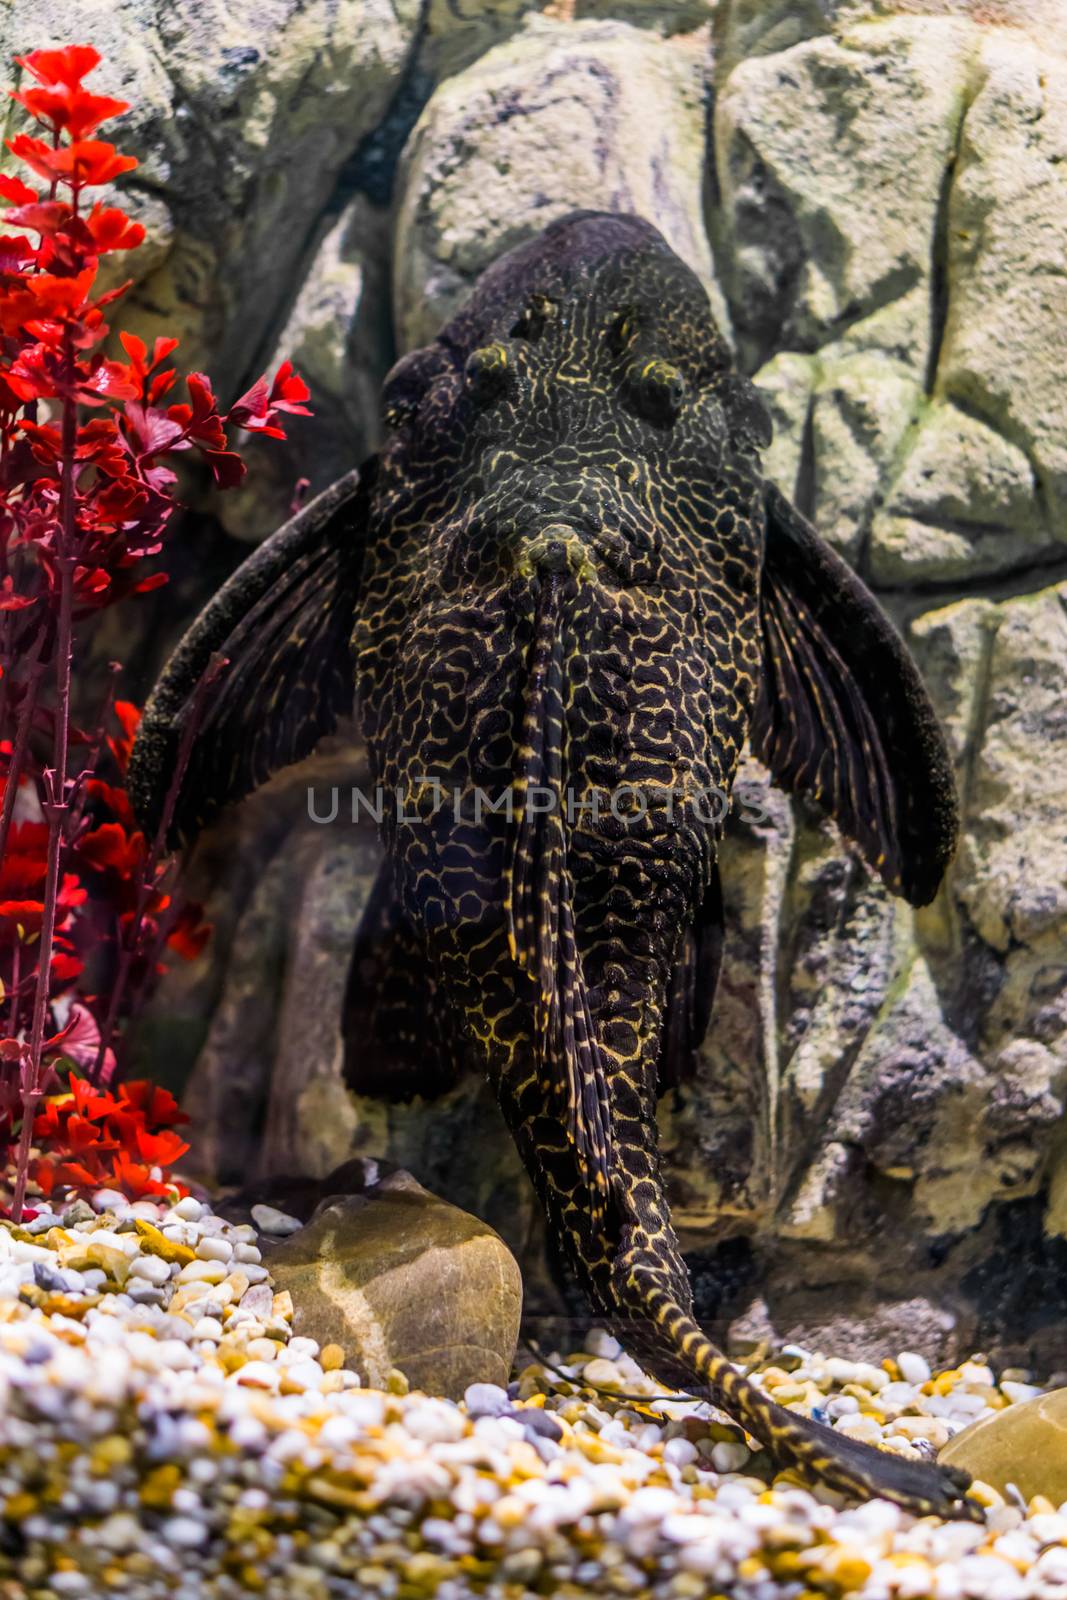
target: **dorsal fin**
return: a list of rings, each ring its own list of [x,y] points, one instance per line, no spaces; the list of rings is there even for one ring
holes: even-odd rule
[[[535,1047],[538,1070],[561,1103],[567,1132],[578,1154],[597,1215],[603,1212],[611,1171],[610,1111],[603,1058],[595,1033],[576,934],[563,802],[564,736],[564,660],[561,627],[561,590],[558,578],[550,575],[544,580],[529,658],[525,708],[514,783],[514,810],[505,879],[504,906],[512,958],[537,986],[535,1009]]]

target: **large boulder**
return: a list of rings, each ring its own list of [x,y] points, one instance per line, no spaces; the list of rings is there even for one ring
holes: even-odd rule
[[[977,1479],[1003,1493],[1011,1485],[1028,1501],[1037,1494],[1060,1506],[1067,1497],[1067,1390],[1060,1388],[1013,1405],[975,1422],[954,1437],[939,1453],[939,1462],[964,1469]]]
[[[502,1240],[484,1223],[427,1192],[405,1171],[392,1171],[379,1178],[371,1163],[371,1179],[361,1193],[326,1193],[306,1224],[269,1250],[267,1257],[276,1287],[293,1295],[294,1332],[343,1349],[348,1364],[371,1387],[386,1388],[394,1368],[403,1372],[411,1387],[458,1400],[471,1383],[508,1384],[518,1336],[523,1291],[518,1266]]]

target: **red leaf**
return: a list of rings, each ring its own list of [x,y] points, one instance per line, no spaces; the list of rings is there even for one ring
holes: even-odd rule
[[[166,1127],[188,1122],[189,1118],[181,1109],[177,1101],[169,1091],[145,1079],[138,1079],[120,1084],[117,1093],[120,1102],[141,1113],[146,1121],[156,1126]]]
[[[0,236],[0,274],[17,275],[27,271],[35,262],[37,252],[25,236]]]
[[[235,402],[229,413],[229,420],[237,426],[250,430],[260,427],[269,414],[270,404],[267,382],[265,376],[259,378],[246,393]]]
[[[169,416],[182,420],[185,431],[200,444],[211,450],[225,450],[226,437],[210,380],[205,374],[193,372],[187,376],[186,385],[192,401],[191,406],[176,405],[169,408]]]
[[[142,223],[131,220],[120,208],[104,208],[97,205],[87,218],[87,226],[99,253],[138,248],[143,243],[146,231]]]
[[[172,407],[166,412],[131,401],[125,405],[125,416],[140,456],[154,456],[184,444],[185,429],[180,419],[172,415],[177,408]]]
[[[39,200],[34,195],[31,202],[15,208],[7,214],[7,221],[13,225],[27,228],[43,236],[53,236],[72,221],[73,213],[69,204],[58,200]]]
[[[119,822],[104,823],[84,834],[77,840],[74,847],[79,858],[92,868],[115,873],[121,880],[134,879],[145,859],[146,851],[144,837],[139,831],[129,836]]]
[[[184,959],[190,961],[196,959],[203,952],[210,940],[213,929],[211,924],[201,921],[204,907],[190,900],[184,905],[167,938],[167,945]]]
[[[123,731],[122,736],[117,738],[109,736],[107,742],[121,774],[125,776],[141,716],[141,710],[131,702],[120,700],[115,702],[113,712]]]
[[[78,140],[71,144],[54,147],[27,134],[21,134],[6,143],[15,156],[24,161],[39,175],[50,182],[54,180],[66,183],[75,188],[108,183],[139,165],[135,157],[119,153],[110,142],[95,140]]]
[[[270,402],[274,409],[300,415],[312,415],[311,411],[303,404],[310,398],[310,391],[307,385],[294,370],[291,362],[285,361],[278,370],[270,394]]]
[[[129,368],[120,362],[105,358],[99,360],[88,377],[78,385],[79,396],[88,403],[119,400],[123,401],[136,398],[140,392],[137,384],[131,380]]]
[[[15,57],[17,63],[28,71],[43,85],[61,84],[71,88],[78,86],[82,78],[100,64],[102,58],[95,48],[89,45],[73,45],[62,48],[37,50],[24,57]]]
[[[100,1030],[95,1018],[84,1004],[76,1001],[72,1006],[68,1023],[62,1031],[47,1042],[48,1049],[53,1053],[61,1048],[61,1052],[83,1070],[88,1070],[95,1064],[100,1042]]]
[[[38,199],[37,193],[16,176],[0,174],[0,196],[17,205],[22,205],[34,202]]]
[[[23,596],[16,593],[14,589],[14,581],[11,575],[6,575],[0,584],[0,612],[7,612],[23,610],[33,606],[36,602],[35,598]]]
[[[67,131],[74,140],[81,140],[93,132],[104,122],[128,110],[129,103],[111,97],[95,95],[77,86],[59,84],[40,87],[32,87],[14,92],[11,97],[25,107],[34,118],[54,128]]]
[[[142,578],[134,585],[132,593],[139,594],[147,593],[167,585],[170,576],[164,572],[159,572]]]
[[[205,456],[217,484],[223,489],[235,487],[243,480],[247,469],[240,456],[233,452],[207,450]]]

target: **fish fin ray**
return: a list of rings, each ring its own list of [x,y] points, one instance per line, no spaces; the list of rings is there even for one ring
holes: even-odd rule
[[[715,861],[710,880],[694,923],[685,933],[670,981],[659,1067],[658,1086],[660,1094],[693,1078],[699,1051],[709,1027],[722,964],[725,933],[725,921],[719,867]]]
[[[129,785],[138,816],[150,830],[158,825],[178,749],[203,674],[213,656],[222,655],[229,662],[205,703],[175,810],[171,842],[189,842],[222,807],[243,797],[281,768],[303,758],[354,706],[354,672],[349,645],[367,529],[367,496],[374,460],[318,497],[253,551],[194,622],[166,665],[146,707],[130,763]]]
[[[751,745],[783,789],[810,797],[833,818],[891,890],[919,906],[932,899],[954,851],[958,827],[958,804],[948,751],[922,679],[904,643],[867,588],[775,487],[766,493],[767,543],[761,590],[763,666],[761,687],[751,726]]]
[[[449,1091],[460,1078],[464,1063],[459,1037],[418,931],[404,912],[397,893],[392,861],[383,860],[358,926],[349,966],[342,1015],[345,1083],[355,1093],[391,1100],[409,1100],[418,1094],[428,1099]]]

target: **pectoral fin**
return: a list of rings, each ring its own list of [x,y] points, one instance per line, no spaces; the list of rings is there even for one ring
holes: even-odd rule
[[[776,488],[767,490],[767,542],[761,596],[764,676],[751,730],[752,747],[784,789],[812,797],[858,845],[867,861],[893,891],[919,906],[932,900],[954,851],[958,827],[957,798],[948,751],[923,682],[908,650],[870,592]]]
[[[340,480],[258,547],[231,577],[190,628],[169,661],[146,707],[129,767],[129,786],[140,820],[152,832],[158,823],[185,728],[196,700],[198,685],[213,656],[220,654],[229,661],[204,704],[175,810],[172,838],[188,843],[221,807],[249,793],[275,771],[300,759],[353,708],[354,676],[349,644],[367,526],[367,499],[374,462]]]

